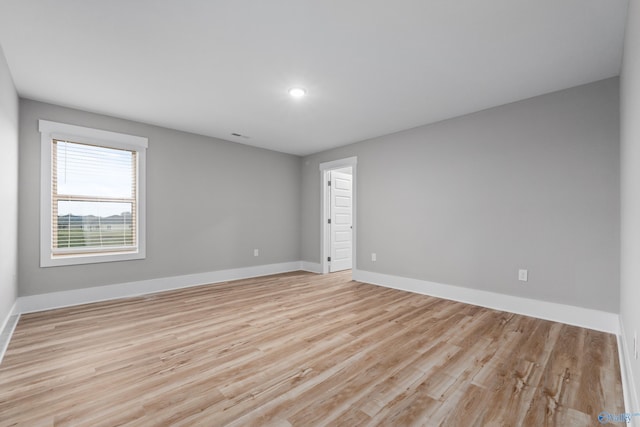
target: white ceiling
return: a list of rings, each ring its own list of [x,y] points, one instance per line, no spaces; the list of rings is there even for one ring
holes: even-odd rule
[[[0,0],[0,41],[20,96],[300,155],[304,155],[620,74],[627,0],[218,0]],[[299,100],[291,99],[286,90],[295,85],[306,87],[309,95]],[[247,135],[249,139],[230,136],[234,132]]]

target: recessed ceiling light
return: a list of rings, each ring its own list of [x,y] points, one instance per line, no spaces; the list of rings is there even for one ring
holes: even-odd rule
[[[289,89],[288,93],[293,97],[296,98],[300,98],[306,95],[306,90],[303,88],[298,87],[294,87],[294,88]]]

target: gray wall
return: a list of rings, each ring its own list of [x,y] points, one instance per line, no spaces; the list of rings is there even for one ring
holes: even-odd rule
[[[19,291],[20,295],[29,295],[148,279],[299,260],[300,206],[300,159],[295,156],[260,149],[220,140],[27,100],[20,100],[20,158]],[[43,119],[148,137],[147,170],[147,258],[143,260],[61,267],[39,268],[40,135],[38,129],[38,119]],[[253,248],[260,248],[260,257],[253,257]]]
[[[320,263],[320,181],[319,163],[357,155],[357,269],[401,276],[614,312],[619,309],[619,113],[618,80],[614,78],[526,100],[305,157],[303,161],[302,230],[302,260]],[[529,269],[529,282],[517,282],[518,268]],[[377,253],[377,262],[371,262],[371,252]]]
[[[640,131],[640,1],[631,0],[629,4],[628,18],[625,41],[625,48],[621,78],[621,261],[620,312],[626,340],[626,347],[631,354],[634,348],[633,337],[640,329]],[[631,356],[631,375],[638,391],[640,389],[640,362]],[[627,408],[627,411],[637,411],[639,407]]]
[[[0,292],[0,328],[10,311],[17,297],[17,246],[18,206],[18,97],[2,50],[0,47],[0,148],[3,152],[0,156]]]

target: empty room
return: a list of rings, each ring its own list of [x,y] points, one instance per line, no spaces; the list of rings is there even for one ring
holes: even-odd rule
[[[20,0],[0,0],[0,426],[557,426],[640,425],[640,308],[640,0],[390,1]]]

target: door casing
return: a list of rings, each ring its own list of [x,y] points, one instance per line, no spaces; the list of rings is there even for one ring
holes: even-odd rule
[[[319,166],[321,178],[320,182],[321,188],[321,237],[320,241],[321,265],[321,272],[326,275],[329,271],[329,265],[328,258],[330,255],[330,239],[328,223],[330,202],[328,189],[329,171],[347,167],[351,167],[353,176],[352,189],[352,223],[353,227],[352,240],[352,270],[357,270],[357,166],[357,157],[350,157],[322,163]]]

